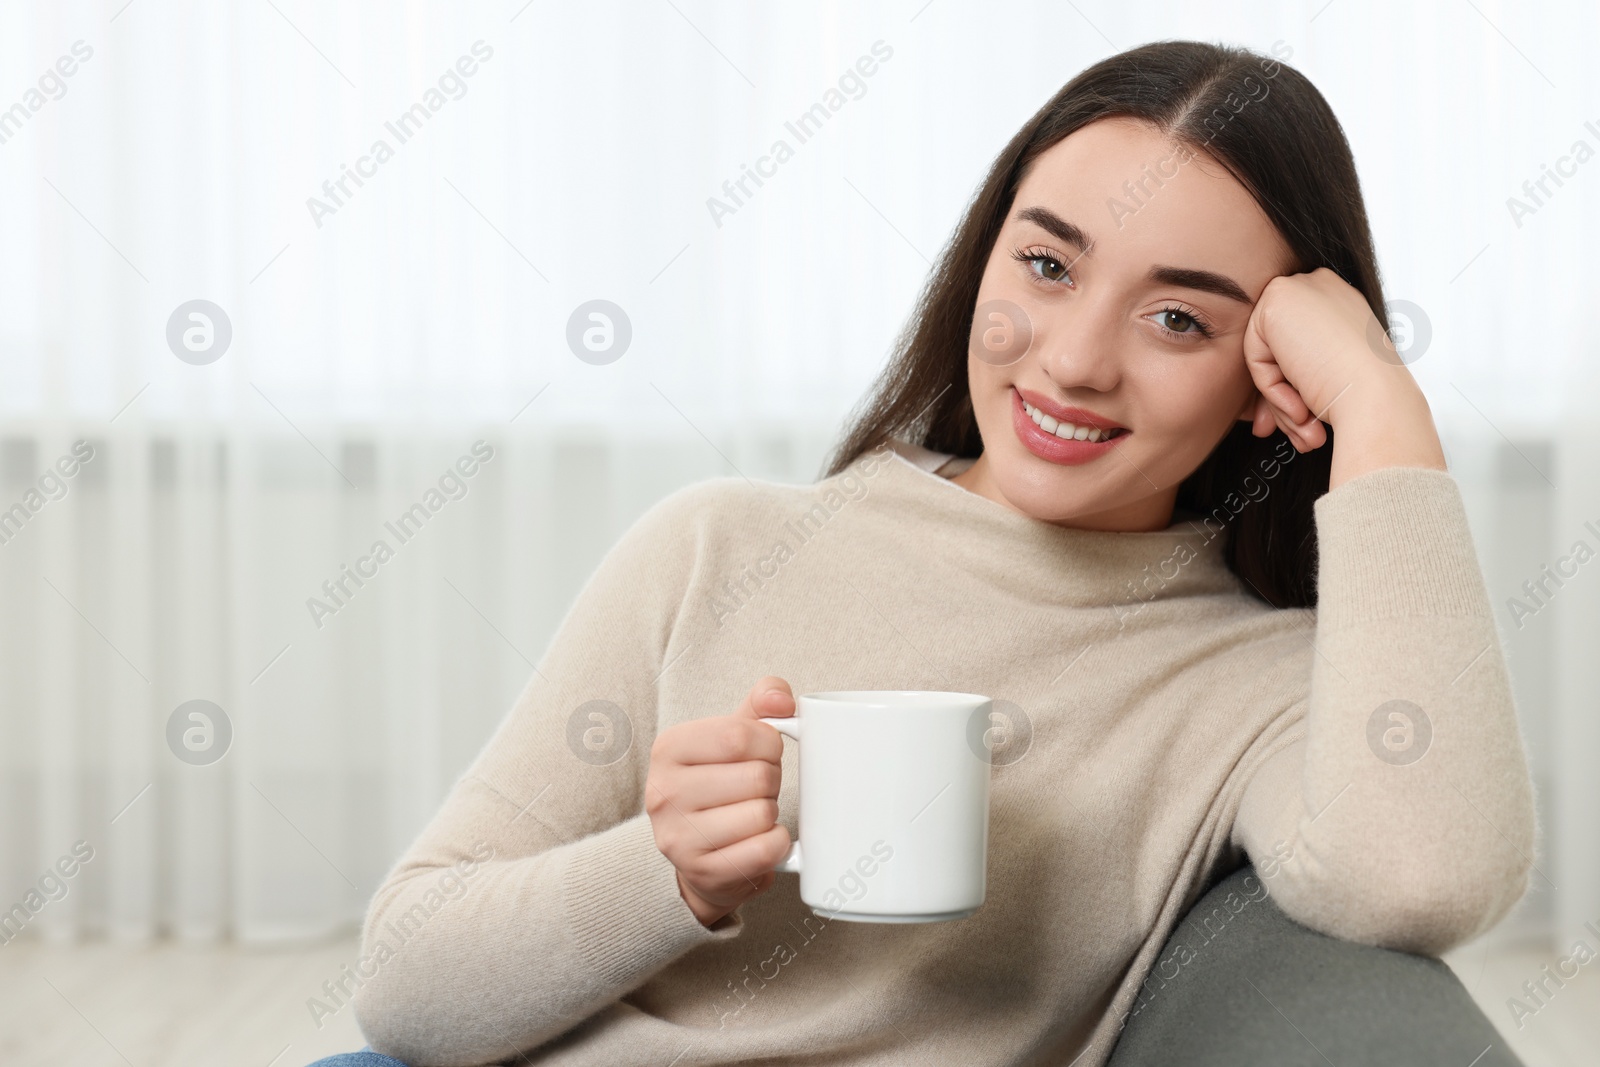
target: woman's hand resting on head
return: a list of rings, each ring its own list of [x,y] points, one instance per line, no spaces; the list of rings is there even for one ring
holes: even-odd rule
[[[651,819],[656,846],[676,867],[680,894],[693,913],[708,927],[736,909],[741,903],[766,891],[775,879],[774,869],[792,845],[787,829],[777,824],[783,738],[772,726],[758,721],[762,717],[792,716],[796,705],[790,685],[783,679],[771,676],[760,679],[732,714],[682,722],[661,732],[653,744],[645,792],[645,808]]]
[[[1330,490],[1363,473],[1384,467],[1411,466],[1448,470],[1425,396],[1362,294],[1332,270],[1323,266],[1311,272],[1275,277],[1264,287],[1244,331],[1243,355],[1258,392],[1251,428],[1257,437],[1267,437],[1277,425],[1302,454],[1327,443],[1324,420],[1337,431],[1330,475]]]

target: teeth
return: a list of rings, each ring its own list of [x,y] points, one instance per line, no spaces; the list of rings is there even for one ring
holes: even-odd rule
[[[1061,438],[1093,442],[1098,442],[1115,435],[1113,432],[1058,421],[1023,400],[1023,407],[1030,418],[1044,430]]]

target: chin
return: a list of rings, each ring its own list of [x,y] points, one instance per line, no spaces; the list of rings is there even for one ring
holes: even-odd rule
[[[1084,513],[1082,495],[1083,478],[1072,468],[1049,463],[1016,446],[1001,462],[996,463],[992,476],[997,487],[1015,507],[1033,518],[1054,522],[1068,521]]]

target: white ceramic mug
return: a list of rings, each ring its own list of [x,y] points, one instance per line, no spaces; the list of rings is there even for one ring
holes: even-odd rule
[[[798,836],[777,870],[800,873],[800,898],[822,917],[867,922],[929,922],[966,918],[985,901],[991,763],[983,735],[990,725],[991,698],[967,693],[892,690],[822,692],[798,696],[794,716],[761,719],[800,743]]]

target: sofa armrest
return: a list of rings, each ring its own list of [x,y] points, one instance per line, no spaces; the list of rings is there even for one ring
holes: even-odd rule
[[[1332,938],[1296,923],[1279,911],[1251,866],[1245,866],[1216,885],[1185,916],[1162,949],[1108,1061],[1108,1067],[1152,1067],[1180,1062],[1189,1067],[1325,1067],[1329,1064],[1390,1063],[1419,1067],[1523,1067],[1450,968],[1439,960]]]

